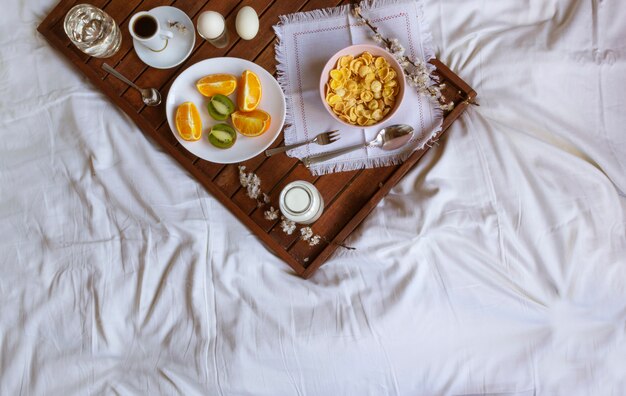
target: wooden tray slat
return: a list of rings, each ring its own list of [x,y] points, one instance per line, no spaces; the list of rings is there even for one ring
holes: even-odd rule
[[[429,148],[416,152],[402,165],[391,167],[353,171],[315,177],[297,160],[283,155],[267,158],[262,154],[239,164],[226,165],[211,163],[198,158],[183,148],[169,129],[163,105],[156,107],[146,107],[141,101],[139,94],[101,69],[101,64],[106,61],[139,85],[158,87],[165,98],[176,77],[189,66],[204,59],[222,56],[235,56],[254,61],[275,75],[274,43],[275,38],[272,26],[277,23],[279,15],[335,6],[349,1],[327,0],[246,0],[241,1],[201,0],[86,0],[108,12],[121,26],[123,38],[121,50],[114,56],[105,60],[88,57],[71,44],[63,30],[63,17],[78,0],[62,0],[39,26],[38,31],[85,75],[123,111],[133,119],[139,128],[174,158],[268,247],[300,276],[307,278],[322,265],[390,190],[417,162]],[[143,64],[132,49],[132,42],[128,29],[128,22],[133,13],[162,5],[170,5],[180,8],[190,16],[194,22],[202,11],[215,10],[225,15],[231,34],[231,43],[227,48],[217,49],[196,35],[196,43],[191,56],[179,66],[168,70],[157,70]],[[326,239],[314,247],[300,239],[298,230],[289,236],[282,231],[278,220],[265,220],[263,213],[271,205],[278,210],[278,198],[283,186],[294,180],[306,180],[315,184],[323,195],[326,209],[320,219],[312,225],[313,231]],[[443,93],[456,103],[456,108],[445,117],[442,134],[463,111],[476,94],[466,83],[439,61],[433,60],[440,78],[447,86]],[[261,30],[255,39],[247,41],[236,38],[234,23],[237,11],[246,4],[252,6],[259,13]],[[262,190],[270,196],[270,205],[259,208],[239,184],[239,165],[246,165],[246,171],[254,171],[262,179]],[[282,145],[282,135],[273,143],[272,148]]]

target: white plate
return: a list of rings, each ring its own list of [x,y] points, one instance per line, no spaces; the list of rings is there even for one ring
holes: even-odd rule
[[[286,108],[284,95],[277,81],[266,70],[252,62],[237,58],[224,57],[208,59],[197,63],[182,72],[173,83],[168,94],[166,104],[166,114],[171,131],[182,146],[195,155],[208,161],[219,163],[235,163],[247,160],[261,153],[271,145],[282,130],[285,119]],[[207,132],[214,125],[222,122],[226,122],[232,125],[229,121],[216,121],[211,118],[207,109],[208,98],[200,94],[196,88],[196,82],[203,77],[210,74],[226,73],[236,76],[239,80],[241,75],[246,69],[253,72],[259,77],[262,87],[262,98],[258,108],[269,113],[271,117],[271,123],[269,129],[259,137],[247,137],[237,133],[237,140],[233,147],[226,149],[219,149],[210,144],[207,137]],[[203,134],[200,140],[192,142],[181,139],[176,129],[175,122],[175,114],[179,105],[189,100],[197,106],[201,116],[203,125]],[[237,91],[229,96],[235,104]]]
[[[150,10],[158,19],[161,26],[171,31],[175,36],[168,41],[167,47],[162,52],[155,52],[149,49],[133,38],[133,47],[139,58],[147,65],[159,69],[168,69],[179,65],[190,55],[194,47],[195,41],[195,31],[193,23],[187,15],[181,10],[177,8],[169,6],[160,6]],[[188,29],[183,33],[174,28],[168,28],[168,21],[178,21]]]

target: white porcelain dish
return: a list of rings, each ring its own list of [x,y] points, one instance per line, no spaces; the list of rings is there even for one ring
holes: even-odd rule
[[[173,83],[167,96],[166,105],[167,119],[172,132],[181,145],[193,154],[205,160],[220,163],[235,163],[247,160],[261,153],[271,145],[278,136],[284,125],[286,108],[284,95],[277,81],[266,70],[254,63],[243,59],[226,57],[208,59],[197,63],[182,72]],[[207,131],[214,125],[223,122],[231,123],[228,121],[215,121],[209,115],[207,108],[208,98],[199,93],[196,87],[196,82],[204,76],[211,74],[225,73],[235,75],[238,79],[245,70],[253,71],[259,78],[262,86],[262,98],[258,108],[269,113],[271,117],[271,126],[262,136],[252,137],[247,137],[238,133],[235,145],[228,149],[219,149],[210,144],[206,136]],[[194,102],[200,113],[203,124],[203,137],[198,141],[192,142],[181,139],[177,132],[175,125],[175,115],[178,105],[188,101]],[[236,103],[237,90],[228,97]]]

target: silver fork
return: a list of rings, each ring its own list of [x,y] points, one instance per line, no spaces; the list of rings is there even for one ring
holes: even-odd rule
[[[319,145],[326,145],[332,143],[336,141],[340,138],[339,130],[333,130],[319,134],[315,137],[307,141],[290,145],[269,149],[265,151],[266,156],[269,157],[275,154],[287,151],[304,145],[310,143],[315,143]]]

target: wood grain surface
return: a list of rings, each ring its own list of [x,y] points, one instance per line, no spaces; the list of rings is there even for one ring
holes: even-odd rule
[[[336,6],[348,2],[333,0],[246,0],[238,1],[200,0],[80,0],[101,8],[114,18],[122,29],[122,45],[118,53],[104,60],[87,56],[78,50],[65,35],[62,24],[67,11],[79,1],[75,0],[61,0],[37,29],[62,55],[68,59],[124,112],[150,137],[197,179],[202,185],[258,237],[262,242],[293,269],[297,275],[308,278],[320,267],[395,185],[418,161],[428,149],[417,151],[404,163],[398,166],[339,173],[315,177],[297,160],[283,155],[267,158],[262,154],[239,164],[223,165],[209,162],[198,158],[180,146],[167,124],[164,104],[157,107],[146,107],[141,100],[140,94],[100,68],[105,61],[140,86],[155,87],[166,97],[172,83],[183,70],[203,59],[225,56],[237,57],[254,62],[275,75],[276,69],[274,46],[276,40],[272,27],[283,14]],[[189,15],[195,24],[200,13],[207,10],[217,11],[224,15],[231,33],[231,41],[226,48],[217,49],[198,36],[191,56],[179,66],[164,71],[148,67],[135,54],[128,28],[128,22],[133,13],[168,4],[180,9]],[[263,190],[269,194],[272,206],[278,209],[278,194],[286,184],[294,180],[306,180],[315,184],[323,196],[327,207],[320,219],[313,224],[313,231],[323,237],[323,242],[311,247],[296,234],[288,235],[281,230],[277,221],[267,221],[254,201],[248,198],[239,184],[238,169],[240,164],[258,174],[263,184]],[[441,80],[446,82],[445,95],[456,103],[454,110],[446,114],[441,135],[477,95],[474,90],[438,60],[433,61]],[[260,16],[260,30],[258,36],[249,41],[239,39],[235,34],[234,23],[237,11],[245,5],[252,6]],[[271,147],[283,145],[282,133]]]

